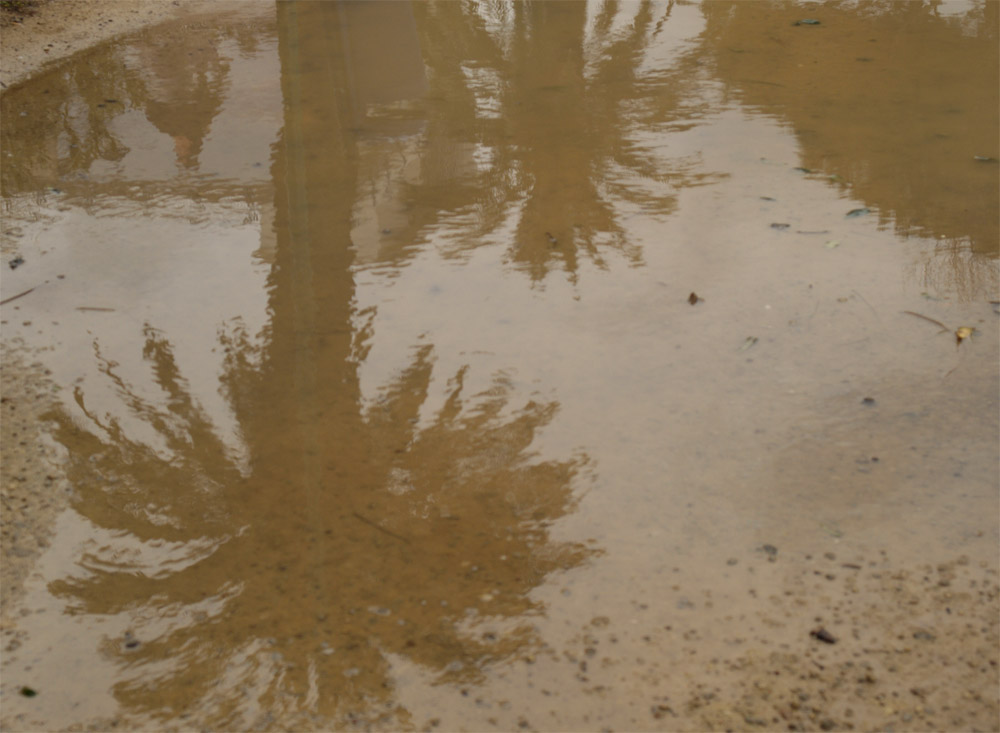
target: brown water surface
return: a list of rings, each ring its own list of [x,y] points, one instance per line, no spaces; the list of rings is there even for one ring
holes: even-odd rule
[[[100,47],[2,96],[4,243],[3,299],[35,289],[3,307],[3,347],[44,362],[60,392],[46,429],[63,450],[74,493],[25,587],[20,613],[4,621],[3,729],[107,728],[260,729],[410,728],[677,729],[727,727],[711,700],[757,683],[752,661],[779,653],[790,670],[830,666],[807,634],[819,618],[867,649],[883,625],[945,623],[958,598],[916,608],[878,573],[899,567],[976,568],[968,607],[995,614],[998,535],[998,227],[998,3],[591,2],[587,3],[228,3],[220,16],[161,28]],[[961,721],[989,729],[996,714],[994,662]],[[904,709],[875,698],[831,711],[867,728]],[[995,623],[957,641],[981,657],[996,638]],[[839,575],[876,568],[857,583],[812,567],[821,556]]]

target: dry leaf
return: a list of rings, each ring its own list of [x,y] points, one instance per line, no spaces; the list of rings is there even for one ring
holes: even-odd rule
[[[971,337],[975,330],[975,328],[971,327],[960,327],[955,331],[956,339],[956,343],[960,345],[963,340]]]

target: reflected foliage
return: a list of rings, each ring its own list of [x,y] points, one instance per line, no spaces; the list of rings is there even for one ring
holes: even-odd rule
[[[612,256],[639,264],[643,254],[625,235],[623,215],[667,216],[675,210],[678,189],[712,180],[692,159],[664,157],[656,135],[687,130],[706,114],[694,57],[708,54],[734,95],[791,121],[803,143],[805,164],[837,175],[858,195],[902,222],[959,240],[987,241],[992,232],[937,214],[928,188],[902,168],[883,173],[867,151],[880,150],[880,140],[861,140],[849,116],[868,113],[867,100],[835,97],[823,119],[807,118],[798,101],[844,70],[800,72],[759,49],[739,46],[748,29],[803,34],[781,15],[798,5],[706,3],[706,49],[656,62],[674,3],[603,1],[589,10],[581,3],[278,4],[285,123],[272,160],[275,251],[268,281],[269,325],[261,335],[232,322],[217,336],[223,364],[218,384],[237,422],[237,436],[222,436],[178,365],[179,344],[148,323],[141,338],[148,379],[131,383],[95,342],[94,360],[127,418],[103,414],[78,387],[74,414],[56,414],[57,438],[69,451],[78,512],[111,539],[80,559],[81,572],[49,586],[76,614],[131,616],[137,646],[109,640],[101,652],[119,664],[116,697],[140,726],[186,714],[192,726],[218,729],[404,727],[413,723],[394,698],[394,660],[405,659],[440,684],[477,684],[489,669],[541,644],[530,619],[544,612],[533,593],[548,577],[586,562],[589,549],[553,540],[551,526],[574,509],[574,486],[587,456],[550,461],[532,452],[539,434],[557,418],[558,403],[524,398],[502,372],[481,393],[467,389],[468,367],[451,372],[440,406],[432,409],[436,350],[426,340],[410,345],[404,367],[375,395],[362,395],[359,371],[375,338],[376,314],[357,311],[358,212],[381,176],[400,175],[386,197],[401,221],[370,257],[379,264],[399,264],[437,232],[446,232],[446,257],[501,241],[509,262],[539,283],[555,268],[575,279],[585,261],[603,267]],[[33,140],[23,166],[3,168],[4,195],[34,190],[126,153],[113,133],[114,99],[172,137],[181,172],[196,171],[203,140],[221,105],[230,71],[220,55],[192,37],[191,61],[172,66],[165,45],[148,46],[141,73],[130,71],[125,46],[111,46],[95,54],[95,65],[48,78],[52,98],[4,95],[3,140]],[[364,20],[353,13],[404,13],[393,49],[414,48],[427,71],[402,54],[406,85],[393,66],[363,77],[355,31]],[[872,134],[928,151],[928,168],[978,205],[993,179],[960,179],[939,154],[961,136],[940,116],[944,149],[925,141],[929,128],[888,115]],[[864,20],[877,25],[887,13],[913,13],[913,25],[964,34],[980,24],[937,19],[927,5],[831,4],[823,10],[848,22],[849,8],[871,8]],[[478,624],[500,620],[507,631],[491,637],[475,634]],[[253,52],[253,35],[241,31],[234,41],[242,53]],[[900,63],[918,63],[928,53],[907,46]],[[995,12],[987,3],[981,13],[991,43]],[[889,96],[884,77],[872,77],[871,94]],[[28,134],[35,125],[52,127],[52,134]]]
[[[418,428],[417,414],[426,397],[433,362],[431,347],[416,349],[412,361],[369,410],[325,416],[299,430],[274,429],[298,403],[292,393],[284,396],[263,421],[243,421],[250,469],[228,453],[178,372],[170,343],[156,329],[146,328],[144,356],[163,399],[144,398],[104,360],[103,370],[132,414],[162,437],[163,450],[134,439],[120,423],[92,413],[82,393],[76,394],[86,425],[60,415],[57,437],[72,452],[71,476],[81,495],[77,509],[93,523],[121,538],[122,546],[106,546],[85,562],[86,576],[54,582],[50,589],[80,613],[100,615],[130,612],[140,619],[175,618],[166,634],[136,626],[137,650],[111,645],[104,652],[121,658],[124,673],[115,694],[130,711],[156,717],[168,706],[193,713],[207,725],[234,728],[273,723],[296,725],[317,714],[330,723],[406,721],[406,713],[394,707],[388,657],[402,654],[445,681],[476,683],[483,669],[539,642],[524,619],[541,610],[529,594],[551,571],[577,565],[587,553],[580,547],[552,543],[547,525],[572,507],[571,483],[581,461],[541,461],[530,453],[535,434],[556,415],[556,404],[529,402],[510,412],[511,387],[500,374],[486,394],[465,395],[463,369],[453,377],[445,403],[429,423]],[[150,549],[177,542],[193,556],[140,566],[121,565],[126,546],[138,540]],[[231,333],[225,382],[232,390],[261,374],[250,366],[262,355],[249,353]],[[495,615],[523,619],[508,635],[485,641],[458,628]]]
[[[115,696],[137,720],[173,719],[182,710],[201,726],[231,729],[252,727],[339,728],[354,725],[400,728],[411,723],[393,695],[393,659],[407,659],[439,683],[476,684],[489,668],[539,644],[530,616],[544,612],[531,593],[549,574],[577,566],[589,555],[585,547],[552,542],[549,526],[573,508],[573,481],[586,459],[544,460],[531,452],[537,435],[556,417],[557,403],[520,400],[502,373],[484,393],[468,394],[465,368],[452,373],[444,399],[431,417],[424,415],[434,371],[433,346],[416,344],[395,379],[365,401],[357,373],[375,336],[370,315],[356,313],[351,228],[353,200],[341,191],[357,191],[365,139],[352,98],[392,99],[384,89],[353,90],[343,84],[350,70],[333,45],[340,4],[279,5],[282,93],[291,101],[273,163],[276,246],[269,282],[269,322],[263,335],[250,334],[236,321],[218,334],[223,363],[220,385],[237,423],[239,453],[220,437],[177,365],[174,344],[151,325],[145,329],[143,355],[156,390],[126,381],[98,349],[95,355],[130,423],[101,416],[77,393],[81,424],[63,415],[58,437],[73,457],[73,477],[81,493],[78,511],[117,540],[82,562],[87,575],[55,581],[50,587],[81,614],[130,614],[141,646],[132,649],[109,643],[104,652],[122,663]],[[505,633],[483,637],[477,625],[506,618]],[[143,565],[121,561],[138,541],[147,559]]]
[[[703,112],[693,94],[686,105],[680,102],[695,82],[683,69],[668,69],[649,62],[671,4],[645,2],[623,6],[613,2],[602,3],[594,26],[589,28],[586,3],[561,3],[432,3],[415,5],[424,60],[429,70],[428,125],[423,152],[428,171],[455,169],[433,160],[448,151],[481,158],[464,166],[470,173],[451,204],[426,215],[440,218],[456,211],[474,211],[475,227],[456,236],[457,250],[477,246],[515,218],[513,232],[504,232],[510,261],[539,281],[555,266],[561,266],[574,280],[582,257],[602,267],[612,251],[635,263],[641,261],[641,250],[629,241],[620,220],[623,209],[654,215],[670,214],[676,205],[676,188],[703,181],[689,170],[689,161],[673,160],[666,166],[655,163],[657,143],[644,143],[642,137],[684,118],[689,124]],[[411,206],[419,209],[437,188],[428,180],[406,192]],[[625,30],[612,31],[612,20],[621,12],[632,18]]]
[[[234,39],[243,53],[253,48],[260,30],[251,32],[248,26],[238,23],[218,26],[180,29],[170,26],[147,32],[129,41],[107,43],[88,51],[86,63],[67,63],[41,75],[28,84],[6,91],[0,99],[0,146],[5,150],[17,149],[17,156],[6,158],[0,170],[0,190],[5,198],[54,186],[89,199],[95,192],[90,176],[95,161],[119,162],[129,151],[116,130],[117,118],[134,113],[141,114],[159,131],[172,138],[177,164],[183,169],[193,170],[212,121],[220,110],[229,75],[229,65],[217,49],[227,39]]]
[[[720,76],[742,102],[789,121],[801,145],[803,166],[832,177],[835,184],[880,212],[901,236],[917,235],[935,239],[946,256],[929,256],[924,279],[964,293],[985,293],[995,289],[991,267],[982,257],[995,258],[1000,250],[1000,174],[995,163],[976,161],[975,156],[996,157],[1000,108],[1000,3],[975,1],[961,7],[961,14],[948,14],[949,7],[933,2],[887,2],[883,0],[826,2],[813,13],[823,23],[818,26],[793,26],[804,10],[796,4],[783,2],[712,2],[702,6],[707,23],[703,52],[715,62]]]

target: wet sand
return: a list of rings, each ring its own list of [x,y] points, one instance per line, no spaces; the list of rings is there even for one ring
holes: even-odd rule
[[[242,433],[263,436],[253,459],[285,484],[273,500],[261,489],[237,495],[223,519],[194,492],[181,503],[152,492],[139,504],[127,497],[132,485],[188,486],[203,476],[184,472],[122,439],[117,460],[67,416],[74,403],[113,435],[93,374],[70,380],[37,349],[67,319],[115,346],[113,331],[92,320],[129,297],[121,284],[97,301],[54,254],[32,249],[32,234],[82,230],[60,214],[58,194],[43,223],[17,219],[25,234],[3,238],[3,262],[23,254],[53,293],[54,307],[25,299],[4,305],[2,436],[3,729],[228,727],[322,729],[335,719],[344,728],[451,730],[1000,730],[996,500],[975,492],[994,480],[990,456],[995,454],[995,315],[985,301],[996,286],[969,278],[946,290],[955,299],[940,306],[933,287],[920,308],[975,324],[981,335],[964,344],[897,313],[907,297],[878,288],[897,267],[891,245],[832,216],[822,223],[849,233],[821,254],[836,257],[853,241],[867,243],[866,266],[885,269],[828,284],[817,274],[782,291],[731,297],[744,284],[730,266],[687,254],[666,265],[652,243],[678,241],[685,232],[633,222],[630,234],[648,246],[642,266],[672,280],[660,283],[636,266],[614,270],[624,283],[612,298],[623,312],[669,314],[677,333],[637,316],[638,332],[619,333],[614,315],[588,304],[558,312],[573,329],[566,348],[605,373],[580,375],[552,360],[514,358],[554,337],[540,325],[522,329],[508,355],[500,336],[485,354],[449,356],[446,326],[436,326],[438,357],[417,338],[402,371],[377,352],[355,355],[349,332],[363,312],[388,333],[416,333],[452,318],[470,334],[476,320],[434,305],[434,296],[471,287],[421,261],[399,263],[358,247],[375,264],[347,271],[340,260],[313,260],[313,269],[331,274],[337,292],[359,293],[357,303],[324,301],[313,322],[280,328],[280,316],[312,305],[277,276],[273,307],[287,353],[311,353],[324,380],[274,356],[286,379],[261,387],[246,364],[255,357],[236,328],[218,343],[234,359],[227,394],[242,411]],[[224,656],[250,636],[306,690],[306,667],[357,686],[360,700],[381,693],[383,656],[393,661],[393,695],[370,710],[317,721],[281,697],[260,708],[249,678],[226,684],[223,670],[188,670],[156,691],[106,662],[131,655],[157,665],[156,617],[112,618],[69,639],[45,586],[76,593],[73,607],[101,617],[103,607],[159,597],[124,559],[130,580],[89,589],[57,566],[79,540],[103,561],[87,566],[97,577],[112,565],[97,524],[128,535],[165,527],[154,543],[195,547],[220,530],[220,564],[165,590],[190,605],[192,635],[170,643]],[[224,441],[215,441],[183,378],[171,382],[175,356],[167,338],[149,328],[142,347],[187,429],[201,437],[200,454],[185,455],[222,486],[243,487],[248,476]],[[360,587],[350,609],[323,595],[284,602],[279,588],[297,573],[315,580],[293,543],[311,546],[333,531],[385,559],[371,570],[337,570],[337,587]],[[341,467],[280,458],[323,438],[371,464],[393,464],[387,479],[373,466],[350,467],[355,483],[388,485],[388,498],[325,499],[292,484]],[[789,381],[794,389],[774,389],[786,369],[821,370],[832,349],[811,360],[803,349],[824,347],[808,326],[814,317],[830,325],[822,339],[878,339],[846,360],[851,382]],[[71,54],[119,22],[146,22],[137,7],[81,4],[67,3],[80,25],[34,44]],[[656,441],[655,411],[636,411],[666,369],[683,382],[703,370],[718,388],[666,394],[690,430]],[[515,250],[502,261],[543,281],[549,261],[577,224],[549,220],[541,250]],[[89,664],[97,646],[103,652],[93,678],[125,686],[134,706],[87,703],[87,684],[59,677]],[[527,325],[537,304],[570,288],[557,282],[509,301],[484,278],[478,286],[507,305],[503,317]],[[240,598],[225,582],[273,553],[275,567],[258,571],[266,593]],[[352,364],[367,358],[373,371],[395,375],[358,418],[362,376]],[[684,354],[649,376],[626,370],[616,352],[641,361],[644,348]],[[754,212],[783,262],[810,262],[766,224],[790,214]],[[423,305],[416,315],[377,288],[382,266],[398,293],[411,286]],[[857,364],[919,360],[927,367],[858,379]],[[424,604],[366,585],[368,576],[393,578],[406,593],[413,574]],[[264,412],[275,390],[287,400],[300,389],[312,397],[287,415]],[[707,196],[684,201],[695,222],[709,221],[721,204]],[[263,244],[254,256],[288,273],[287,247]],[[602,485],[602,470],[628,486],[670,487],[675,499]],[[559,374],[561,402],[517,374]],[[24,79],[46,56],[17,51],[36,65],[3,66],[4,82]],[[16,28],[18,34],[45,34],[57,25],[44,5],[35,24]],[[615,383],[597,422],[581,397],[598,392]],[[779,201],[792,200],[798,179],[766,179]],[[339,214],[315,207],[312,233],[336,228]],[[342,422],[305,417],[317,393]],[[581,434],[607,447],[598,460],[576,450]],[[327,605],[346,620],[326,647]],[[451,245],[475,282],[478,254]],[[726,394],[729,383],[759,389],[761,401]],[[295,166],[291,152],[285,166],[317,182],[328,170]],[[364,141],[374,152],[370,167],[408,174],[378,157],[378,142]],[[259,517],[271,517],[276,528],[240,539]],[[144,404],[124,378],[117,383],[131,406]],[[607,271],[582,264],[573,275],[596,279]],[[144,522],[116,517],[106,495]],[[429,275],[409,285],[400,275],[427,266]],[[1,299],[21,293],[22,281],[10,278]],[[426,569],[407,564],[417,548],[429,559]],[[137,408],[131,431],[157,411]],[[750,302],[761,311],[757,321],[740,321]],[[72,506],[82,506],[91,525],[82,530]],[[406,129],[406,119],[388,121],[379,131]],[[311,148],[337,155],[326,136]],[[760,277],[768,265],[746,261],[743,266]],[[656,451],[669,457],[661,463],[635,457]],[[188,710],[192,688],[208,702]],[[108,360],[97,378],[119,376]],[[479,613],[434,612],[447,604]],[[36,699],[19,693],[29,683],[40,688]],[[419,410],[431,394],[441,411]],[[602,344],[587,343],[588,328],[602,335]],[[291,187],[279,163],[274,179]],[[45,684],[64,693],[53,703]],[[687,303],[693,287],[705,300]],[[676,480],[656,475],[666,464]]]
[[[5,89],[24,81],[43,69],[102,42],[166,20],[210,9],[213,3],[209,0],[115,0],[111,2],[96,0],[36,0],[24,4],[25,12],[0,12],[0,37],[4,46],[0,58],[0,87]]]

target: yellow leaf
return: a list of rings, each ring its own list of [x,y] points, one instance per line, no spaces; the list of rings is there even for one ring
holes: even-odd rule
[[[971,327],[959,327],[955,332],[956,337],[956,341],[959,345],[965,338],[970,338],[975,330],[975,328]]]

